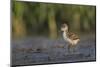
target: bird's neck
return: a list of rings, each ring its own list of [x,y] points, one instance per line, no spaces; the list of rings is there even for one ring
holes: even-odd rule
[[[67,30],[63,32],[63,37],[66,37],[64,38],[68,37],[68,30]]]
[[[64,33],[67,33],[65,34],[69,33],[68,30],[65,30]]]

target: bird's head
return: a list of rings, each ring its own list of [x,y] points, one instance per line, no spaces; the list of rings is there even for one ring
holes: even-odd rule
[[[68,25],[65,23],[64,22],[61,26],[61,31],[64,31],[62,32],[67,31],[68,33]]]

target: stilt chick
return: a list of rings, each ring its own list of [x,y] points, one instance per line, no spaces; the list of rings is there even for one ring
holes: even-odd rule
[[[80,39],[75,33],[69,32],[68,27],[68,26],[66,23],[62,24],[61,29],[62,33],[63,31],[63,36],[64,40],[68,42],[69,43],[68,48],[68,52],[70,52],[70,49],[75,47],[78,43],[80,40]]]

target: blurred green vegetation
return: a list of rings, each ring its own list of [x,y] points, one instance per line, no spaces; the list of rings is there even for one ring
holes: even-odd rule
[[[15,1],[13,0],[12,3],[12,34],[15,38],[16,37],[31,36],[29,35],[37,36],[35,35],[40,36],[40,35],[47,36],[48,36],[52,38],[57,38],[59,34],[60,27],[62,23],[67,22],[68,26],[69,24],[69,29],[72,31],[81,32],[79,33],[88,32],[86,33],[91,32],[95,32],[96,20],[96,7],[94,6],[80,5],[64,4],[55,4],[45,3],[33,2],[29,2]]]

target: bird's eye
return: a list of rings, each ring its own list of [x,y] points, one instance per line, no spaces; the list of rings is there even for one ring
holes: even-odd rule
[[[63,23],[62,27],[65,28],[65,25]]]

